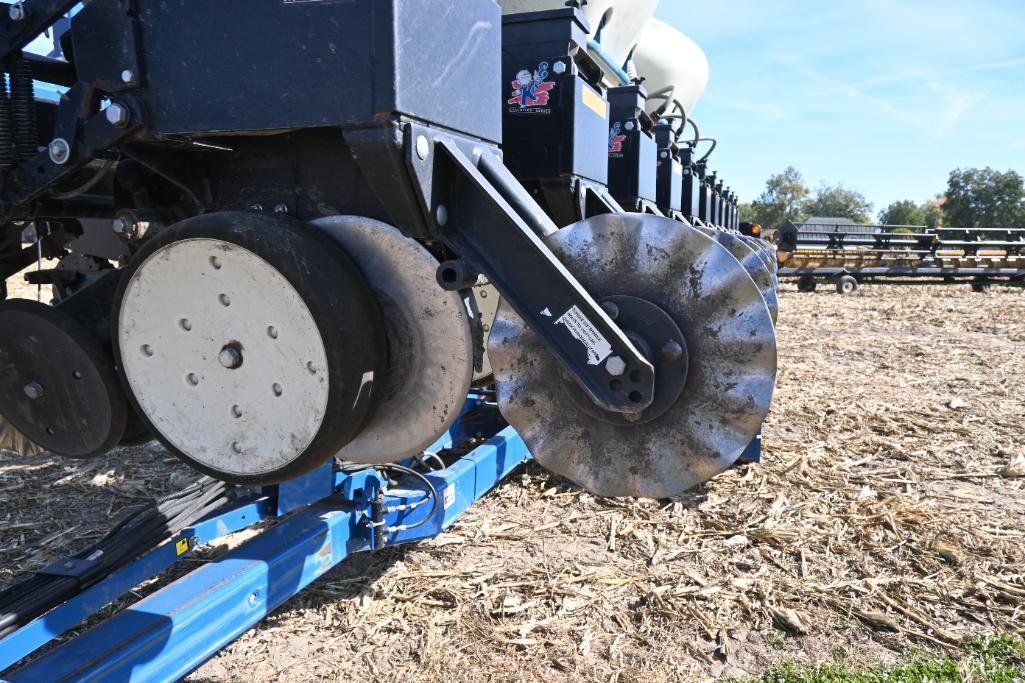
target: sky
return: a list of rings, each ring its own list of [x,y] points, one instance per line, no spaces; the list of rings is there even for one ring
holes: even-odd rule
[[[693,112],[703,134],[720,139],[711,163],[746,202],[760,195],[769,176],[793,164],[813,189],[824,183],[841,183],[866,195],[878,212],[896,200],[911,199],[920,203],[945,190],[951,169],[986,166],[1025,173],[1025,0],[736,0],[710,3],[691,0],[662,0],[656,15],[698,42],[709,56],[710,84]]]

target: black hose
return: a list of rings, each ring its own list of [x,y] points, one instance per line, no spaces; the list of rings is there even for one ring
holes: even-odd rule
[[[171,539],[183,529],[191,526],[233,499],[234,487],[208,477],[203,477],[192,485],[131,512],[98,542],[68,559],[73,560],[89,560],[95,563],[78,578],[38,573],[0,592],[0,639],[111,574],[152,548]]]

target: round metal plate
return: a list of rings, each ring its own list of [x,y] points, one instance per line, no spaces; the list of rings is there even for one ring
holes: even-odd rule
[[[326,373],[327,357],[319,329],[302,297],[274,267],[252,252],[228,242],[209,239],[191,239],[170,244],[149,257],[131,277],[122,301],[118,334],[125,375],[142,410],[158,432],[189,457],[229,473],[265,472],[280,468],[306,450],[325,419],[329,388]],[[220,352],[234,342],[243,361],[237,368],[224,367]]]
[[[538,338],[506,303],[501,304],[488,346],[496,377],[498,402],[505,418],[517,429],[540,464],[603,496],[669,497],[710,478],[730,466],[755,435],[769,410],[776,373],[775,330],[760,291],[737,260],[721,245],[698,230],[666,218],[635,214],[614,214],[593,218],[562,229],[548,238],[547,245],[597,300],[620,294],[642,298],[657,305],[671,317],[684,335],[689,359],[687,379],[679,399],[664,414],[649,423],[624,426],[609,424],[578,409],[563,384],[560,366]]]
[[[124,432],[128,414],[127,403],[116,374],[112,356],[78,322],[58,308],[27,300],[9,300],[0,305],[0,412],[18,433],[0,437],[23,449],[33,450],[24,441],[59,455],[81,458],[98,456],[116,446]]]
[[[436,282],[437,261],[425,248],[390,225],[368,218],[353,216],[339,216],[319,219],[311,223],[336,241],[354,260],[365,276],[381,308],[388,340],[388,364],[379,405],[364,430],[339,452],[338,457],[351,462],[377,464],[397,461],[422,452],[448,430],[458,416],[465,401],[472,377],[474,354],[469,316],[460,294],[442,289]]]
[[[123,375],[140,413],[163,442],[180,458],[213,476],[242,483],[270,483],[293,477],[322,463],[349,442],[370,418],[383,372],[385,343],[379,311],[360,272],[340,248],[307,224],[250,214],[207,214],[165,229],[138,254],[121,281],[114,335]]]

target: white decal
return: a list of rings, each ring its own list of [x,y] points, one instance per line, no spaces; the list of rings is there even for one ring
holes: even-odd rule
[[[598,365],[611,355],[612,349],[610,344],[578,307],[574,305],[561,317],[554,324],[563,324],[574,338],[583,343],[587,350],[589,365]]]
[[[443,505],[445,510],[447,510],[454,504],[456,499],[455,490],[455,484],[451,484],[444,489],[443,498]]]

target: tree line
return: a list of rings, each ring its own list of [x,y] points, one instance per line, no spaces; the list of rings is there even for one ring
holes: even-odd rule
[[[1011,228],[1025,228],[1025,178],[1014,170],[1000,172],[988,167],[984,169],[956,169],[949,174],[947,191],[921,204],[910,200],[895,201],[879,213],[878,220],[881,224],[937,227],[942,225],[958,227],[1006,229]],[[741,205],[741,220],[773,228],[787,221],[800,221],[814,216],[845,218],[861,223],[870,223],[873,206],[862,193],[839,184],[833,185],[822,184],[814,193],[805,182],[800,172],[791,166],[767,180],[764,192],[753,202]]]

